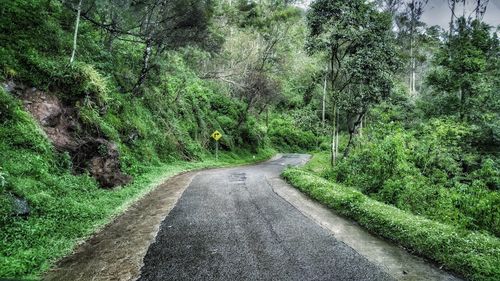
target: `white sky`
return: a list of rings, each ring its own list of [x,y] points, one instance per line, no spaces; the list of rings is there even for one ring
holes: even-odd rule
[[[423,15],[422,20],[430,26],[435,25],[439,25],[445,28],[449,27],[450,16],[451,18],[451,12],[449,8],[447,0],[430,0],[426,7]],[[486,13],[483,19],[484,22],[495,27],[500,24],[500,0],[490,0],[487,7]],[[455,15],[459,16],[463,14],[463,5],[456,7]],[[465,15],[467,16],[471,13],[473,8],[466,6]]]
[[[424,12],[422,19],[428,26],[439,25],[445,29],[449,26],[449,22],[451,15],[450,10],[448,6],[448,0],[429,0]],[[500,25],[500,0],[489,0],[489,2],[486,13],[483,19],[484,22],[495,27]],[[303,0],[302,4],[298,4],[298,6],[305,8],[314,0]],[[461,15],[463,11],[463,6],[457,6],[456,11],[456,15]],[[470,7],[466,7],[466,15],[468,15],[472,12]],[[470,0],[467,1],[471,2]]]

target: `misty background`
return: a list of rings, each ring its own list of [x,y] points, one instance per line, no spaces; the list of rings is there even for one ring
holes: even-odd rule
[[[448,5],[448,0],[430,0],[426,6],[421,20],[429,26],[438,25],[445,29],[448,29],[451,15],[450,9]],[[483,19],[484,22],[494,27],[500,26],[500,0],[490,0],[488,4],[486,12]],[[473,12],[472,5],[466,5],[464,8],[463,5],[457,4],[456,13],[457,16],[465,15],[466,17]],[[312,0],[303,0],[301,4],[296,4],[306,10]]]

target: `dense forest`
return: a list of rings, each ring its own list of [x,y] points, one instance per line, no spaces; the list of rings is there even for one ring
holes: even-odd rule
[[[304,169],[286,171],[285,176],[296,185],[300,176],[309,176],[359,192],[349,198],[367,198],[447,228],[455,238],[422,250],[417,242],[404,246],[472,280],[500,278],[500,58],[499,29],[482,21],[489,1],[448,0],[452,14],[447,28],[426,25],[421,18],[429,4],[427,0],[315,0],[307,7],[289,0],[0,0],[0,199],[0,277],[37,278],[59,258],[71,252],[74,245],[101,227],[167,175],[189,169],[233,164],[264,159],[276,152],[301,152],[315,155]],[[454,246],[456,236],[479,240],[482,246],[453,254],[435,254]],[[215,142],[209,137],[215,129],[221,132],[219,161],[215,161]],[[331,207],[348,209],[354,219],[362,212],[347,201]],[[401,244],[386,230],[382,226],[372,231]]]

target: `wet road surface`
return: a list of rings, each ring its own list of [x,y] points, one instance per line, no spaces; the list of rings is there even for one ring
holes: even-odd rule
[[[285,155],[283,158],[257,165],[237,168],[211,170],[199,173],[192,181],[170,213],[161,224],[156,240],[150,247],[144,259],[144,263],[139,280],[387,280],[393,280],[390,275],[345,244],[335,239],[332,233],[316,223],[274,192],[269,179],[276,178],[287,165],[297,165],[307,161],[308,155]]]
[[[183,173],[157,183],[157,187],[132,205],[123,213],[75,249],[73,253],[62,259],[43,276],[43,280],[101,281],[164,280],[388,280],[415,281],[425,280],[456,281],[460,279],[442,270],[425,260],[410,254],[400,247],[369,233],[354,222],[338,215],[332,210],[311,199],[283,181],[279,175],[286,166],[303,164],[309,159],[308,155],[285,155],[261,164],[231,168],[196,171]]]

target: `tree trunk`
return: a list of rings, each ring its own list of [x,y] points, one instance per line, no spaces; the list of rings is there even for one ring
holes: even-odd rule
[[[336,144],[337,144],[336,140],[336,136],[337,132],[336,127],[337,122],[336,121],[337,112],[337,107],[335,104],[334,108],[334,112],[333,116],[334,116],[332,124],[332,131],[331,138],[332,136],[331,149],[331,163],[332,167],[336,165],[337,156],[336,151],[337,151]]]
[[[236,128],[239,129],[240,127],[246,120],[251,107],[252,107],[254,99],[255,99],[255,95],[254,95],[247,101],[246,105],[247,105],[245,110],[241,112]]]
[[[362,137],[363,135],[363,119],[365,118],[361,118],[360,126],[359,131],[359,136]]]
[[[348,155],[350,151],[350,147],[351,147],[354,135],[354,133],[350,131],[349,134],[349,139],[346,147],[343,154],[343,158],[346,158]]]
[[[450,24],[449,31],[449,37],[451,37],[453,32],[454,22],[455,10],[456,0],[448,0],[451,1],[451,8],[450,6],[451,12]]]
[[[266,128],[268,131],[269,123],[269,109],[270,108],[266,107]]]
[[[149,63],[151,55],[152,49],[152,41],[149,37],[146,41],[146,45],[144,50],[142,67],[138,80],[135,85],[133,89],[134,94],[137,95],[139,94],[141,88],[147,77],[150,67]]]
[[[409,92],[411,97],[413,97],[413,61],[413,45],[411,37],[410,40],[410,69],[409,86]],[[412,36],[414,35],[409,35]]]
[[[412,93],[414,97],[416,93],[416,60],[414,56],[412,59]]]
[[[70,63],[71,65],[74,61],[76,52],[77,44],[77,40],[79,25],[81,12],[82,2],[84,0],[80,0],[77,9],[77,15],[74,32],[73,44],[72,55],[71,53]]]
[[[338,158],[339,146],[339,130],[340,132],[339,125],[340,121],[339,120],[340,113],[338,112],[341,110],[337,109],[336,112],[337,112],[336,117],[335,135],[335,158]]]
[[[326,96],[327,80],[327,76],[325,73],[324,85],[323,89],[322,104],[322,126],[324,130],[325,124],[325,119],[326,101]]]
[[[337,155],[336,152],[337,151],[336,144],[337,144],[336,137],[337,132],[336,131],[337,124],[336,119],[337,115],[336,113],[337,109],[337,105],[335,104],[336,98],[335,100],[334,83],[334,50],[332,46],[331,50],[330,65],[330,71],[331,77],[330,77],[332,96],[331,100],[334,104],[334,109],[332,133],[332,137],[331,158],[331,163],[332,167],[335,166],[336,162]]]
[[[343,154],[343,158],[346,158],[348,155],[350,151],[353,141],[354,137],[358,132],[359,125],[361,124],[361,121],[365,114],[364,112],[362,113],[357,115],[352,125],[349,125],[349,121],[348,123],[349,139],[346,147]]]
[[[415,93],[414,85],[415,83],[415,78],[414,57],[414,27],[415,15],[414,11],[415,7],[415,3],[414,0],[412,0],[411,14],[410,31],[410,73],[411,71],[409,84],[410,96],[413,97]]]

